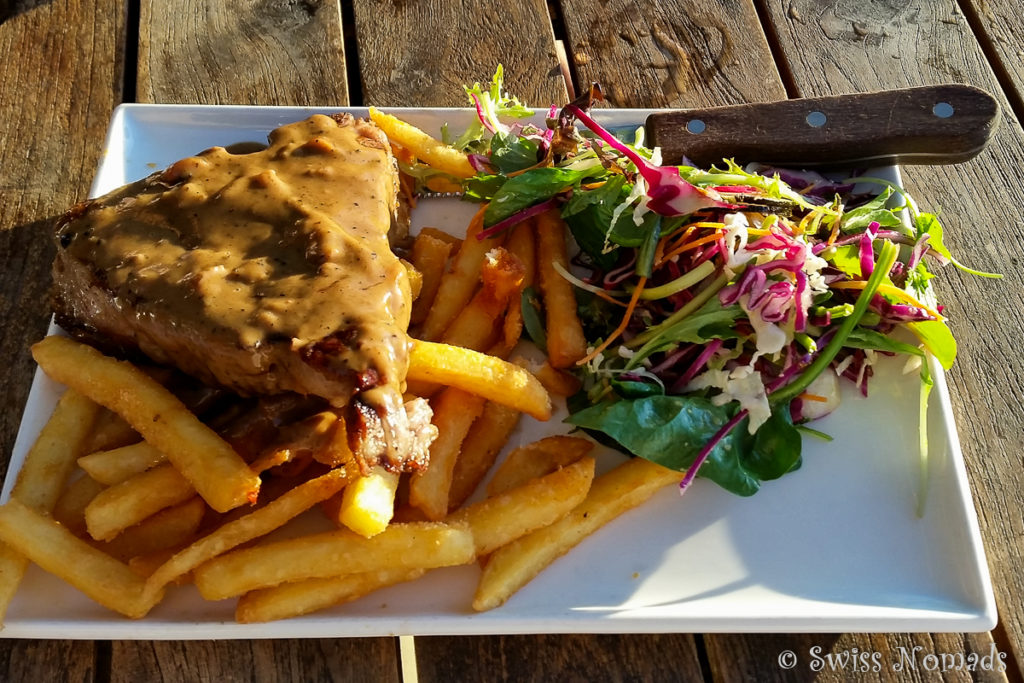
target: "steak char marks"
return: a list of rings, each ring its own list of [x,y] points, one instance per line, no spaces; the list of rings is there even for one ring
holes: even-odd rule
[[[57,321],[65,330],[108,351],[124,355],[138,353],[244,395],[271,395],[289,392],[324,397],[337,407],[359,403],[380,415],[384,436],[381,457],[396,469],[405,465],[401,453],[423,451],[408,442],[412,433],[401,398],[408,361],[408,327],[411,297],[406,269],[390,248],[389,233],[406,228],[397,196],[398,173],[385,136],[374,124],[345,115],[317,116],[273,130],[267,148],[243,155],[216,147],[180,161],[161,172],[73,208],[57,222],[54,300]]]

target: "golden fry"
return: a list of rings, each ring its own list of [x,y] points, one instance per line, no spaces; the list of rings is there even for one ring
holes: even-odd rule
[[[414,473],[410,479],[409,494],[409,503],[423,511],[428,519],[439,520],[445,517],[448,511],[448,502],[452,476],[462,443],[473,422],[482,413],[484,400],[453,387],[448,387],[433,402],[433,423],[438,429],[438,437],[430,446],[429,466],[425,469]]]
[[[420,129],[393,116],[371,107],[369,111],[370,118],[384,131],[387,137],[400,145],[430,166],[447,174],[461,178],[471,178],[476,172],[468,160],[467,155],[435,139]]]
[[[552,366],[556,368],[569,367],[586,355],[587,345],[577,310],[577,304],[572,284],[563,278],[554,267],[555,262],[567,271],[568,261],[565,224],[556,211],[547,211],[537,218],[538,278],[543,297],[546,318],[547,352]]]
[[[444,343],[482,351],[492,344],[496,335],[498,321],[511,302],[519,300],[523,286],[523,266],[513,254],[500,246],[486,253],[481,270],[481,287],[455,318],[442,337]]]
[[[571,396],[579,391],[582,385],[581,381],[576,377],[563,370],[559,370],[552,366],[550,362],[546,361],[533,373],[546,389],[552,394],[565,397]]]
[[[167,461],[166,455],[146,442],[140,442],[135,444],[109,450],[91,453],[78,459],[78,465],[93,479],[108,486],[116,484]]]
[[[429,342],[413,340],[410,356],[409,380],[431,382],[459,388],[467,392],[519,410],[539,420],[550,419],[552,409],[550,397],[537,379],[525,369],[495,357],[467,349]]]
[[[589,535],[616,517],[644,502],[660,489],[682,479],[682,474],[640,458],[634,458],[595,479],[585,500],[560,520],[549,526],[541,528],[500,548],[491,555],[483,571],[473,602],[473,610],[482,611],[499,606],[552,562],[575,546]]]
[[[116,558],[127,561],[134,557],[149,555],[166,549],[175,549],[188,543],[196,534],[208,508],[203,500],[196,495],[183,503],[164,509],[139,523],[126,529],[111,540],[99,546],[106,553]]]
[[[51,518],[33,510],[13,498],[0,508],[0,540],[48,572],[62,579],[105,607],[132,618],[141,618],[154,604],[142,600],[143,580],[125,564],[113,558],[80,539]]]
[[[96,419],[89,440],[83,452],[87,453],[108,450],[139,442],[142,437],[122,417],[107,409],[101,408],[100,412]]]
[[[260,480],[226,442],[185,408],[167,389],[130,364],[105,356],[93,348],[64,337],[50,336],[34,345],[32,350],[35,360],[50,377],[71,387],[122,416],[151,444],[163,452],[213,509],[223,512],[248,502],[254,502],[258,493]]]
[[[585,456],[592,450],[594,443],[581,437],[555,435],[520,447],[512,451],[497,470],[488,485],[487,492],[490,497],[522,485],[533,478],[541,477],[573,463]]]
[[[62,524],[77,536],[83,536],[86,532],[86,526],[84,514],[85,509],[88,505],[106,486],[87,476],[81,476],[70,483],[64,490],[57,502],[52,513],[53,518]]]
[[[97,404],[69,388],[60,398],[52,414],[26,456],[10,496],[37,512],[48,513],[53,511],[76,460],[82,453],[100,408]],[[17,550],[0,545],[0,625],[27,567],[27,558]]]
[[[486,254],[503,243],[504,235],[483,239],[476,238],[483,229],[482,221],[483,213],[482,208],[474,217],[467,229],[466,236],[453,258],[448,270],[443,276],[433,304],[422,326],[420,338],[430,341],[438,340],[470,300],[479,283],[481,271]]]
[[[452,247],[451,243],[443,241],[422,231],[415,239],[410,257],[413,264],[422,276],[422,285],[419,295],[413,302],[410,324],[419,324],[425,320],[434,301],[443,276],[445,272]]]
[[[427,226],[422,228],[419,234],[431,237],[434,239],[450,244],[452,253],[460,248],[463,239],[437,228]]]
[[[242,544],[265,535],[282,526],[296,516],[339,491],[346,481],[344,470],[338,469],[296,487],[266,505],[244,516],[225,524],[176,554],[151,574],[145,584],[145,599],[155,599],[166,585],[204,563]],[[296,555],[289,559],[294,562],[300,556]]]
[[[109,541],[125,529],[138,523],[163,509],[186,501],[195,494],[195,489],[171,464],[167,463],[140,473],[116,485],[109,487],[94,498],[85,509],[85,518],[89,535],[96,540]]]
[[[419,578],[425,574],[425,569],[395,569],[390,568],[377,571],[351,574],[333,578],[306,579],[250,592],[240,597],[236,609],[236,620],[240,623],[256,623],[296,617],[336,605],[353,601],[381,588]]]
[[[481,414],[473,423],[462,444],[459,456],[455,463],[448,500],[449,511],[459,508],[474,492],[493,465],[498,455],[507,443],[519,420],[520,412],[489,400],[485,405]]]
[[[472,532],[478,556],[487,555],[530,532],[549,525],[562,518],[584,500],[593,480],[595,463],[592,457],[584,457],[573,464],[498,495],[473,504],[452,514],[449,519],[450,523],[466,522]]]
[[[323,578],[388,569],[421,569],[466,564],[473,560],[475,551],[472,535],[467,528],[432,522],[390,524],[383,533],[369,540],[348,530],[334,531],[261,545],[234,551],[211,560],[195,570],[194,581],[203,597],[209,600],[224,599],[262,588],[310,578]]]

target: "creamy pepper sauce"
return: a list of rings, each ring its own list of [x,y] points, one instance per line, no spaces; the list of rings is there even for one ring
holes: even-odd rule
[[[407,370],[410,294],[406,270],[389,246],[388,233],[396,214],[396,171],[385,137],[375,126],[347,117],[316,116],[274,130],[265,149],[236,155],[219,146],[178,162],[166,170],[93,202],[83,214],[60,227],[57,241],[73,258],[104,274],[106,289],[132,304],[140,316],[165,316],[252,354],[254,372],[259,370],[262,349],[274,344],[287,344],[298,353],[329,340],[330,364],[375,380],[354,389],[400,388]],[[349,396],[326,396],[337,404],[347,402]]]

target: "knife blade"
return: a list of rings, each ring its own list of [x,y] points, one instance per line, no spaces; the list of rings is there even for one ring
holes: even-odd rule
[[[945,84],[875,92],[653,113],[645,121],[650,146],[661,146],[663,164],[681,164],[686,159],[698,166],[708,166],[730,157],[741,163],[752,161],[803,166],[848,166],[852,164],[950,164],[969,160],[982,151],[994,134],[1000,117],[1000,107],[991,94],[977,87],[959,84]]]

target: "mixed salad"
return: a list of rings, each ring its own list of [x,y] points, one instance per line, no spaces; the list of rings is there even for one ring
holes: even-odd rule
[[[950,262],[978,275],[999,277],[960,266],[945,246],[938,217],[920,210],[904,189],[868,176],[836,181],[818,174],[763,167],[742,168],[728,159],[712,169],[661,165],[659,150],[645,147],[642,128],[620,138],[591,118],[590,107],[601,95],[597,86],[562,108],[550,107],[544,127],[524,121],[535,112],[503,92],[501,68],[489,84],[466,89],[479,120],[448,142],[467,153],[477,175],[459,182],[466,198],[485,203],[485,236],[508,230],[541,212],[557,208],[580,249],[572,270],[560,273],[576,285],[580,316],[590,347],[575,369],[584,388],[569,400],[568,422],[613,447],[685,473],[683,490],[698,474],[741,496],[755,494],[763,481],[777,478],[800,467],[802,433],[829,438],[806,425],[837,407],[840,377],[854,383],[865,396],[877,357],[902,353],[920,377],[921,483],[917,501],[923,506],[926,488],[926,406],[932,381],[927,360],[932,355],[947,370],[956,357],[956,344],[930,286],[932,265]],[[531,338],[542,346],[545,334],[534,296],[528,290],[523,297],[524,319]],[[428,186],[439,172],[410,164],[404,170]]]

